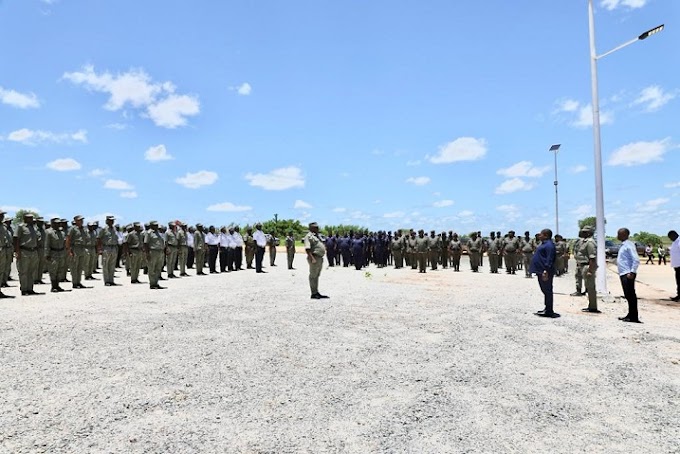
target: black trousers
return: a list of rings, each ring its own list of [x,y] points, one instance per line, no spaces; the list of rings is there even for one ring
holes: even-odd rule
[[[188,248],[187,259],[187,265],[186,263],[187,268],[192,268],[194,263],[195,255],[193,246]]]
[[[228,256],[228,249],[220,246],[219,253],[220,272],[224,272],[227,270]]]
[[[234,267],[237,271],[238,270],[242,268],[243,258],[243,248],[241,247],[236,247],[234,250]]]
[[[255,257],[256,265],[256,271],[258,272],[262,271],[262,265],[263,259],[265,252],[265,248],[263,247],[257,246],[256,251]]]
[[[234,271],[235,253],[235,249],[231,248],[230,248],[226,250],[226,260],[227,270],[230,271]]]
[[[551,274],[546,282],[542,279],[542,275],[538,275],[538,280],[540,288],[544,295],[545,313],[551,314],[554,312],[553,303],[554,298],[553,293],[553,277]]]
[[[216,264],[218,252],[218,246],[216,245],[209,245],[208,248],[208,263],[210,272],[216,272]]]
[[[635,279],[628,279],[626,275],[620,276],[620,278],[624,294],[624,295],[628,303],[628,313],[626,317],[637,322],[638,318],[638,299],[636,295],[635,286]]]
[[[676,296],[680,297],[680,267],[676,267],[675,269],[674,267],[675,273],[675,277],[677,289],[676,290]]]

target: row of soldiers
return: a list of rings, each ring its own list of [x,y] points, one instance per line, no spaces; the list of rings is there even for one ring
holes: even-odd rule
[[[354,265],[358,270],[372,262],[379,268],[392,265],[396,268],[401,268],[405,265],[425,273],[428,266],[435,270],[440,265],[444,268],[452,267],[455,271],[460,271],[460,258],[465,253],[469,254],[472,272],[478,272],[483,263],[484,253],[488,256],[491,273],[497,274],[505,262],[506,274],[516,274],[516,271],[524,269],[526,277],[530,277],[529,267],[533,254],[540,243],[537,233],[533,238],[528,231],[521,237],[517,237],[512,229],[505,236],[498,232],[490,232],[489,237],[484,238],[479,231],[472,233],[467,241],[463,241],[454,231],[437,233],[433,230],[427,236],[424,230],[416,231],[412,229],[408,232],[381,232],[365,234],[351,232],[343,236],[337,234],[328,236],[325,241],[329,266],[347,266]],[[561,275],[568,272],[569,245],[562,236],[556,235],[557,258],[556,262],[557,274]],[[290,248],[294,241],[289,234],[286,245]]]
[[[47,226],[42,218],[36,218],[30,212],[24,215],[23,222],[12,229],[11,219],[5,219],[6,212],[0,210],[0,288],[8,287],[12,261],[16,257],[22,295],[35,295],[34,284],[44,284],[42,278],[45,271],[49,273],[52,292],[56,293],[65,291],[59,284],[72,281],[73,289],[87,288],[81,280],[96,280],[93,276],[101,255],[103,280],[106,286],[116,286],[114,279],[115,270],[122,256],[132,284],[139,284],[139,273],[142,268],[149,277],[149,284],[151,289],[160,289],[161,271],[165,264],[168,268],[168,279],[188,276],[185,268],[193,262],[189,256],[194,256],[198,275],[206,275],[203,269],[207,261],[211,272],[215,272],[212,257],[213,246],[219,256],[222,270],[241,270],[244,249],[247,267],[251,269],[258,248],[264,249],[265,239],[260,224],[256,225],[257,233],[248,228],[245,236],[241,236],[238,227],[229,228],[223,227],[218,234],[213,226],[206,228],[200,223],[192,227],[178,221],[168,223],[167,229],[154,220],[144,225],[138,222],[128,225],[123,233],[116,225],[114,216],[106,216],[106,227],[100,228],[94,223],[84,224],[84,218],[79,215],[74,217],[70,227],[66,219],[52,218]],[[272,265],[275,257],[275,242],[271,240],[270,254]],[[261,245],[256,241],[258,233],[262,239]],[[69,269],[71,273],[71,281],[66,278]],[[7,297],[0,289],[0,298]],[[173,273],[178,268],[179,275]]]

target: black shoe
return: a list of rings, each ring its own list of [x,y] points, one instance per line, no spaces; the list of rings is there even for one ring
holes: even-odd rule
[[[35,282],[34,280],[34,285],[45,285],[46,283],[44,281],[40,280],[36,280]]]
[[[32,290],[31,290],[27,292],[26,293],[31,296],[38,295],[44,295],[44,293],[36,292]]]
[[[166,289],[166,287],[163,287],[159,285],[157,285],[151,288],[156,289]]]
[[[680,296],[675,296],[677,297],[670,298],[670,300],[676,302],[680,302]]]
[[[186,273],[182,273],[181,272],[180,277],[188,277],[190,276]]]
[[[256,271],[256,273],[261,273],[266,274],[266,272],[264,271]]]
[[[325,295],[319,294],[317,294],[318,298],[321,299],[327,299],[330,297]]]
[[[206,273],[202,272],[196,274],[202,276],[208,275]]]
[[[22,296],[26,296],[30,295],[30,293],[26,291],[22,291],[21,294]]]
[[[78,289],[88,289],[92,287],[88,287],[81,284],[76,285],[78,286],[73,286],[73,288]]]
[[[601,311],[596,309],[584,308],[583,307],[582,312],[599,313],[601,313]]]
[[[172,274],[169,274],[168,277],[170,279],[174,279],[178,277]]]
[[[639,320],[635,320],[631,319],[628,317],[619,317],[618,319],[621,321],[625,322],[634,323],[643,323]]]
[[[160,278],[159,276],[159,281],[164,281],[168,279],[161,277]]]
[[[4,294],[0,292],[0,299],[4,299],[15,298],[14,296]]]
[[[312,294],[310,298],[313,299],[320,299],[320,295],[318,294]]]
[[[582,293],[577,291],[578,292],[571,293],[570,296],[583,296],[583,294]]]
[[[56,288],[57,292],[64,292],[67,290],[60,288],[62,287],[57,286]]]
[[[143,283],[138,280],[131,280],[131,284],[140,284]]]
[[[59,293],[59,290],[56,288],[52,288],[51,291],[51,293]]]
[[[550,318],[559,318],[560,316],[560,314],[553,312],[547,313],[544,311],[539,311],[534,314],[541,317]]]

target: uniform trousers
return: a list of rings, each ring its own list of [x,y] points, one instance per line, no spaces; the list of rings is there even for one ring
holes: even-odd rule
[[[490,252],[488,258],[489,258],[489,262],[490,270],[492,273],[497,273],[499,265],[498,264],[498,254],[494,252]]]
[[[59,286],[60,279],[64,271],[65,265],[65,254],[63,250],[61,251],[51,251],[50,253],[49,260],[47,260],[48,270],[52,287],[55,288]]]
[[[188,257],[188,252],[189,248],[186,246],[180,246],[178,252],[178,262],[180,275],[186,274],[186,269]]]
[[[576,292],[578,293],[582,293],[582,287],[583,279],[582,270],[584,265],[588,266],[588,262],[579,262],[581,263],[577,263],[575,274],[575,284]]]
[[[113,283],[118,255],[118,246],[104,246],[102,252],[102,268],[104,283]]]
[[[177,261],[178,260],[179,248],[178,246],[168,246],[168,253],[166,257],[167,263],[167,269],[168,275],[173,275],[174,277],[174,272]]]
[[[319,277],[321,273],[323,266],[323,257],[314,256],[315,260],[314,263],[308,255],[307,259],[309,266],[309,281],[311,293],[313,296],[319,293],[318,287],[319,285]]]
[[[8,276],[11,265],[11,247],[7,245],[7,247],[0,249],[0,285],[6,285]]]
[[[680,297],[680,267],[675,267],[674,269],[675,273],[676,289],[676,296]]]
[[[274,246],[270,246],[269,249],[270,266],[275,266],[276,251],[276,247]]]
[[[38,265],[35,271],[36,271],[34,278],[35,281],[37,282],[42,280],[42,276],[44,272],[46,264],[44,253],[44,247],[39,245],[38,250]]]
[[[131,249],[128,256],[127,260],[130,266],[130,271],[131,281],[137,281],[139,276],[140,266],[141,268],[142,252],[138,249]]]
[[[453,251],[451,256],[452,262],[452,267],[453,267],[455,271],[460,271],[460,265],[461,255],[462,255],[460,251]]]
[[[83,268],[86,263],[89,259],[89,255],[85,249],[86,248],[77,248],[73,250],[73,256],[71,256],[70,260],[71,276],[71,280],[74,287],[80,285],[83,275]]]
[[[620,279],[622,286],[623,292],[628,304],[628,313],[626,317],[627,318],[634,321],[638,321],[638,300],[635,289],[635,278],[630,279],[625,275],[621,275]]]
[[[256,269],[257,273],[262,271],[262,264],[265,252],[265,247],[257,246],[256,245],[255,258]]]
[[[395,269],[399,269],[403,267],[403,256],[401,251],[394,251],[393,254],[394,261],[394,265]]]
[[[479,251],[470,251],[469,254],[471,269],[476,272],[479,268],[480,264],[480,260],[481,254]]]
[[[203,269],[205,265],[205,249],[201,248],[197,248],[199,249],[195,249],[195,262],[197,273],[203,273]]]
[[[239,246],[239,247],[234,248],[234,270],[238,270],[242,269],[243,259],[243,248]]]
[[[287,249],[287,261],[288,269],[293,269],[293,264],[295,253],[295,248],[291,248]]]
[[[218,252],[218,246],[216,245],[208,245],[208,263],[210,272],[212,273],[216,272],[216,264]]]
[[[254,248],[246,246],[245,251],[246,265],[248,269],[252,268],[253,259],[256,254],[256,250]]]
[[[17,262],[17,266],[20,282],[20,288],[22,292],[28,292],[33,291],[33,287],[35,279],[36,270],[39,264],[39,256],[37,251],[30,251],[25,249],[21,249],[21,257]]]
[[[588,309],[591,310],[597,310],[597,302],[596,285],[595,280],[597,271],[590,273],[589,268],[589,264],[587,263],[581,266],[581,274],[583,277],[586,290],[588,297],[589,302]]]
[[[531,261],[533,256],[533,253],[523,253],[523,265],[525,272],[525,276],[530,278],[531,274],[529,270],[531,265]]]
[[[148,273],[149,277],[150,287],[154,287],[158,285],[159,280],[161,276],[161,270],[163,265],[164,255],[164,251],[155,249],[149,251],[148,258]]]

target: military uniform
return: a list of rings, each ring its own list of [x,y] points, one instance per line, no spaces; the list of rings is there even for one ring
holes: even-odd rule
[[[86,280],[95,280],[92,275],[96,268],[98,260],[98,256],[96,248],[97,236],[95,229],[87,229],[85,240],[85,256],[83,268]],[[88,223],[88,227],[93,226]]]
[[[102,267],[103,277],[105,285],[110,285],[114,284],[114,278],[118,253],[118,237],[116,229],[112,226],[107,226],[101,229],[97,235],[98,243],[102,257]]]
[[[399,269],[403,267],[403,250],[404,244],[401,237],[396,236],[391,239],[390,244],[390,249],[394,258],[394,268]]]
[[[589,262],[587,262],[582,266],[581,273],[583,277],[589,302],[588,308],[587,309],[592,312],[598,312],[597,304],[596,283],[595,283],[597,268],[595,268],[591,273]],[[593,260],[596,260],[597,256],[597,248],[596,243],[592,236],[585,238],[580,247],[580,253],[582,257],[586,257],[589,261]]]
[[[483,240],[479,237],[474,237],[469,240],[467,245],[470,261],[471,268],[473,272],[479,272],[480,261],[483,245]]]
[[[555,265],[557,277],[564,273],[567,250],[567,246],[566,243],[562,238],[555,243],[556,251],[556,260]]]
[[[417,242],[415,236],[410,236],[407,243],[408,245],[408,253],[411,269],[418,269],[418,258],[416,250]]]
[[[456,272],[460,272],[460,262],[462,254],[463,246],[461,241],[456,237],[452,237],[449,248],[451,253],[452,267]]]
[[[307,259],[309,266],[309,281],[312,298],[317,298],[321,296],[318,289],[319,283],[319,279],[323,266],[323,258],[326,252],[326,249],[323,241],[319,238],[317,233],[315,233],[310,230],[303,239],[305,249],[308,253]],[[314,262],[309,256],[309,252],[314,258]],[[310,225],[310,229],[315,225],[314,223]]]
[[[278,245],[279,241],[274,235],[270,235],[267,241],[267,245],[269,248],[270,266],[274,267],[275,266],[276,252],[277,254],[276,246]]]
[[[513,236],[512,238],[508,236],[504,239],[503,246],[503,253],[506,264],[506,273],[511,274],[515,274],[517,267],[517,254],[520,248],[519,238]]]
[[[7,287],[7,279],[9,275],[9,271],[11,266],[11,259],[13,251],[12,235],[3,222],[0,222],[0,287]],[[5,212],[1,213],[5,215]]]
[[[44,253],[45,235],[45,230],[43,226],[43,222],[44,222],[42,218],[38,218],[36,221],[36,227],[38,234],[38,265],[34,278],[34,284],[45,284],[42,280],[42,276],[44,272],[46,266],[46,262]]]
[[[579,296],[583,294],[582,289],[583,278],[582,271],[583,266],[588,264],[588,258],[581,254],[581,247],[583,242],[583,238],[577,238],[573,244],[573,253],[576,264],[575,275],[575,286],[576,292],[571,296]]]
[[[488,256],[490,269],[490,273],[497,274],[499,266],[498,264],[499,250],[499,241],[495,237],[489,238],[488,252]]]
[[[441,238],[437,236],[432,236],[431,234],[430,239],[430,248],[429,257],[430,263],[432,270],[437,270],[439,260],[441,256]]]
[[[88,254],[86,250],[86,244],[89,240],[89,232],[81,226],[79,227],[74,225],[68,232],[67,236],[67,246],[70,259],[71,277],[72,284],[74,288],[78,288],[82,287],[81,280],[83,276],[84,267],[88,258]]]
[[[18,225],[13,235],[17,245],[15,249],[17,256],[17,269],[19,276],[22,295],[29,295],[35,293],[33,289],[37,268],[39,264],[38,245],[38,240],[39,234],[35,225],[27,223],[23,223]]]
[[[172,226],[175,224],[169,223],[169,227],[166,232],[165,240],[168,253],[166,258],[167,260],[167,268],[168,278],[175,278],[174,271],[178,259],[179,249],[179,242],[177,236],[177,232],[173,231]]]
[[[183,225],[178,228],[176,235],[178,246],[178,257],[177,257],[179,268],[180,276],[187,276],[186,270],[188,251],[187,235]]]
[[[140,283],[138,279],[142,261],[142,254],[143,241],[140,230],[142,225],[135,223],[133,231],[129,232],[125,240],[127,253],[128,255],[127,260],[130,266],[130,271],[131,283]]]
[[[290,235],[286,237],[286,243],[287,261],[288,269],[293,269],[293,263],[295,255],[295,240],[294,236]]]
[[[536,247],[535,242],[533,238],[528,238],[524,237],[521,242],[521,249],[523,257],[523,268],[525,272],[525,277],[530,278],[531,276],[530,269],[532,257]]]
[[[156,289],[161,288],[158,284],[161,274],[165,252],[165,243],[159,231],[153,228],[145,232],[144,239],[144,243],[145,251],[147,255],[149,280],[151,289]],[[151,227],[157,226],[157,223],[150,223]]]
[[[251,233],[246,233],[244,239],[245,249],[245,253],[247,269],[251,269],[253,268],[252,264],[255,256],[256,248],[256,243]]]
[[[48,269],[52,288],[51,292],[57,292],[64,291],[59,287],[60,278],[64,273],[64,269],[66,265],[65,238],[64,234],[57,225],[55,219],[52,219],[52,226],[45,231],[44,251],[44,255],[48,264]]]
[[[430,251],[431,243],[430,238],[425,236],[418,236],[415,240],[415,249],[417,256],[419,271],[421,273],[426,273],[426,267],[428,255]]]
[[[196,265],[197,275],[201,275],[204,274],[203,269],[205,265],[205,238],[204,234],[198,227],[200,226],[202,230],[202,224],[197,224],[197,228],[194,234],[194,248],[196,260]]]

